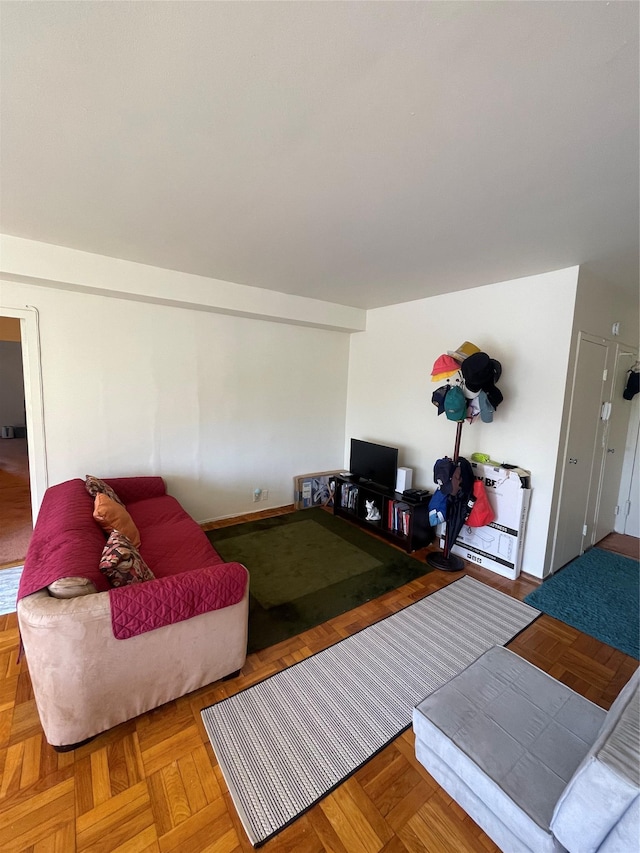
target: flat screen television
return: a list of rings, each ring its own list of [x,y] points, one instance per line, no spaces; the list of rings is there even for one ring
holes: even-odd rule
[[[392,491],[395,490],[397,476],[398,454],[398,449],[374,443],[352,438],[349,471],[358,482],[368,482]]]

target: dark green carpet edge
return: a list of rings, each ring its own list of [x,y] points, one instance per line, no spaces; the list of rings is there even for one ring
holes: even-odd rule
[[[224,559],[234,561],[234,539],[260,531],[270,531],[312,520],[354,547],[368,555],[381,564],[372,569],[328,585],[314,592],[269,608],[263,607],[255,597],[250,593],[248,653],[257,651],[292,637],[361,605],[428,573],[431,569],[427,564],[368,534],[363,530],[318,508],[312,508],[280,516],[258,520],[207,531],[207,535],[215,548],[224,550]],[[251,576],[252,566],[242,559],[246,566]],[[301,542],[301,554],[305,543]]]
[[[635,559],[597,548],[592,548],[544,581],[536,590],[525,596],[525,602],[551,616],[635,658],[640,660],[640,601],[639,562]]]

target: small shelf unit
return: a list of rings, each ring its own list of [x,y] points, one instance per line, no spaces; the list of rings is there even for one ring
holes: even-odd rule
[[[429,545],[434,539],[433,528],[429,525],[428,510],[429,498],[418,502],[409,500],[400,493],[346,476],[336,475],[335,483],[334,515],[351,520],[365,528],[372,530],[401,547],[409,553]],[[369,511],[366,503],[373,504],[373,512]]]

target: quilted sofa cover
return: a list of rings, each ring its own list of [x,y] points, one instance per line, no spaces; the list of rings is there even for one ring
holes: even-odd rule
[[[240,563],[225,563],[197,524],[167,491],[163,480],[157,476],[107,479],[125,505],[141,534],[140,552],[157,579],[112,590],[97,567],[107,538],[92,516],[93,501],[80,478],[53,486],[45,493],[25,563],[18,595],[18,622],[40,717],[49,744],[66,749],[115,725],[241,669],[246,656],[248,608],[248,572]],[[57,579],[75,576],[89,577],[99,592],[68,600],[52,599],[46,588]]]

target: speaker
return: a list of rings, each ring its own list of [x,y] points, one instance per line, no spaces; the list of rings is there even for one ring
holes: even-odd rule
[[[397,470],[396,491],[401,493],[412,487],[412,481],[413,469],[406,467],[399,467]]]

